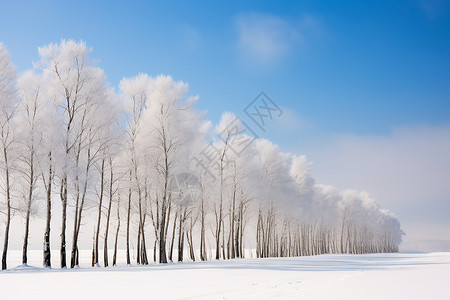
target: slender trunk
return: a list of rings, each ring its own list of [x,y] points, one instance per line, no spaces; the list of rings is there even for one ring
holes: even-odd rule
[[[30,215],[31,207],[31,203],[29,200],[27,207],[26,217],[25,230],[23,246],[22,253],[22,264],[25,265],[27,264],[27,257],[28,241],[29,231]]]
[[[98,215],[96,231],[95,235],[94,252],[93,250],[94,258],[92,266],[98,265],[98,259],[99,253],[98,249],[99,241],[99,236],[101,221],[102,206],[104,190],[104,175],[105,163],[105,159],[102,159],[101,172],[100,194],[99,198]]]
[[[230,259],[231,257],[231,247],[232,241],[231,243],[232,237],[232,233],[231,228],[228,233],[227,241],[227,245],[226,249],[227,253],[227,259]]]
[[[79,206],[80,198],[80,186],[78,173],[75,178],[76,201],[75,207],[75,211],[73,229],[72,241],[71,262],[70,267],[73,268],[77,265],[77,261],[78,251],[77,244],[76,240],[78,235],[77,233],[78,225],[79,210],[80,210]],[[78,168],[79,163],[79,159],[81,151],[81,140],[80,140],[76,157],[76,168]]]
[[[67,176],[66,174],[62,180],[61,187],[61,191],[62,213],[62,218],[61,233],[60,238],[61,236],[60,249],[60,262],[61,268],[66,268],[66,226],[67,204]]]
[[[92,244],[93,242],[92,246],[94,250],[95,244],[95,237],[96,233],[96,229],[94,226],[94,229],[92,239]],[[94,264],[95,258],[95,254],[93,250],[92,253],[92,266],[96,265]]]
[[[225,232],[224,228],[222,230],[222,251],[223,259],[226,259],[225,246]],[[223,226],[224,227],[224,224],[222,224],[222,228]]]
[[[28,198],[26,215],[25,230],[23,246],[22,259],[22,264],[26,265],[27,263],[27,253],[28,245],[29,229],[31,206],[33,194],[34,184],[34,153],[33,146],[31,150],[30,165],[30,172]]]
[[[11,213],[11,209],[9,200],[7,200],[7,217],[5,230],[4,243],[3,251],[2,256],[2,270],[6,270],[7,268],[7,255],[9,236],[10,223]]]
[[[72,243],[71,262],[71,268],[73,268],[76,264],[76,259],[77,253],[76,242],[75,240],[77,235],[76,234],[78,222],[78,215],[79,208],[80,194],[78,180],[78,175],[75,180],[76,184],[76,199],[75,210],[74,219],[73,230]]]
[[[9,234],[11,217],[11,206],[10,187],[9,176],[10,176],[9,172],[8,159],[7,150],[5,146],[3,149],[4,158],[5,162],[6,190],[7,215],[5,231],[4,240],[4,244],[2,256],[2,270],[8,269],[7,268],[7,254],[9,238]]]
[[[206,252],[205,230],[205,213],[204,204],[203,191],[202,189],[201,200],[201,227],[200,246],[200,258],[203,262],[204,261],[207,259]]]
[[[111,211],[112,206],[113,194],[113,169],[112,160],[110,159],[110,175],[109,196],[109,202],[108,206],[106,224],[104,240],[104,266],[108,268],[108,241],[109,227]]]
[[[225,154],[225,147],[221,157],[220,164],[220,199],[218,217],[216,211],[216,260],[220,260],[220,236],[223,217],[223,189],[224,183],[223,174],[224,166],[223,166]],[[225,259],[225,254],[223,254],[223,258]],[[222,243],[223,247],[224,247],[223,241]]]
[[[64,170],[63,178],[61,184],[61,191],[60,195],[62,204],[62,220],[61,231],[60,238],[61,236],[60,251],[60,262],[61,268],[66,268],[66,226],[67,214],[68,192],[68,181],[67,170]],[[65,147],[65,157],[67,160],[69,153],[69,143],[68,139],[71,126],[70,121],[67,126],[66,134],[67,132]]]
[[[142,193],[141,189],[137,180],[137,176],[136,174],[136,180],[138,185],[138,189],[139,211],[139,223],[138,242],[137,246],[138,256],[138,264],[141,263],[146,265],[148,262],[146,258],[146,253],[142,252],[144,250],[146,251],[145,241],[144,220],[145,218],[142,207]],[[139,260],[141,259],[139,257],[143,258],[143,260]]]
[[[126,253],[127,265],[131,265],[130,254],[130,248],[129,244],[130,238],[130,227],[131,207],[131,200],[132,196],[131,181],[131,177],[132,175],[130,170],[130,183],[128,198],[127,220],[126,237]]]
[[[141,239],[142,237],[141,246],[141,261],[144,265],[148,265],[148,260],[146,248],[145,233],[143,229],[142,232]],[[143,220],[142,228],[145,228],[146,215],[144,215]]]
[[[164,147],[165,151],[165,167],[164,190],[161,208],[160,232],[159,245],[159,252],[160,256],[159,257],[160,263],[167,263],[166,246],[166,223],[168,204],[168,197],[167,192],[169,176],[169,168],[168,155],[164,127],[163,128]]]
[[[160,231],[159,236],[160,234],[159,243],[159,249],[160,257],[159,255],[160,263],[167,263],[166,248],[165,226],[166,219],[166,215],[163,213],[161,216],[161,220]],[[165,199],[163,199],[162,210],[164,213],[165,209]]]
[[[47,203],[46,225],[45,229],[44,238],[43,262],[43,266],[49,268],[51,267],[51,261],[50,240],[51,218],[51,191],[53,178],[52,161],[52,154],[53,153],[49,152],[49,175],[47,185],[44,184],[46,189]]]
[[[219,260],[220,258],[220,237],[222,221],[222,191],[221,193],[221,197],[219,211],[219,215],[217,220],[216,221],[216,260]],[[222,257],[225,258],[225,256]],[[216,217],[217,219],[217,216]]]
[[[183,254],[184,248],[183,250],[184,242],[184,233],[183,226],[185,215],[185,211],[183,214],[181,211],[180,216],[179,230],[178,239],[178,262],[182,262],[183,260]]]
[[[235,239],[235,246],[234,248],[235,252],[235,256],[236,258],[240,258],[240,248],[239,244],[240,232],[240,215],[239,215],[236,221],[237,222],[236,226]]]
[[[113,266],[115,266],[117,261],[117,250],[119,233],[120,225],[120,193],[118,198],[117,205],[117,226],[115,236],[114,250],[113,259]]]
[[[193,242],[193,225],[191,222],[191,226],[189,232],[188,240],[190,252],[190,256],[192,261],[195,261],[194,245]]]
[[[244,224],[244,214],[243,209],[244,211],[243,204],[242,203],[240,210],[240,220],[239,241],[240,257],[244,259],[245,255],[243,247],[243,242]]]
[[[91,261],[91,265],[92,267],[96,266],[95,261],[95,257],[96,257],[94,249],[95,247],[95,238],[96,230],[94,226],[93,239],[92,250]]]
[[[90,153],[90,149],[88,149],[87,153],[87,159],[88,161],[85,172],[85,176],[82,195],[81,196],[81,202],[78,211],[77,218],[75,219],[74,226],[75,227],[73,235],[72,255],[71,262],[71,268],[76,267],[74,266],[79,266],[79,258],[78,239],[81,226],[82,214],[86,197],[87,190],[88,178],[90,166],[90,162],[91,158]]]
[[[260,231],[261,217],[261,209],[259,209],[257,222],[256,231],[256,256],[257,258],[261,258],[261,235]]]
[[[231,242],[231,258],[234,259],[235,257],[235,244],[233,238],[234,240],[235,224],[235,215],[236,197],[237,187],[237,183],[235,182],[233,190],[232,206],[230,220],[230,233],[229,238],[231,239],[230,244]]]
[[[141,257],[140,253],[141,249],[140,245],[141,235],[141,221],[138,226],[138,230],[136,252],[136,256],[137,264],[139,265],[141,262]]]
[[[344,234],[345,218],[345,214],[342,221],[341,229],[340,242],[340,253],[344,253]]]
[[[166,222],[165,231],[165,233],[166,241],[167,239],[169,228],[171,214],[172,206],[170,195],[168,198],[168,206]]]
[[[170,250],[169,255],[169,261],[173,262],[172,256],[173,258],[173,250],[175,237],[176,225],[178,213],[176,213],[175,216],[173,223],[172,237],[171,242]]]

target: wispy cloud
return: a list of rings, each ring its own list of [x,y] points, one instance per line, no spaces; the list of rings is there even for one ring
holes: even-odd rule
[[[314,163],[315,176],[322,182],[332,184],[340,188],[352,187],[369,191],[380,203],[384,207],[391,209],[396,212],[405,228],[407,234],[406,239],[422,238],[423,236],[413,230],[407,230],[411,222],[417,222],[440,223],[439,227],[442,232],[450,230],[450,222],[446,214],[450,208],[450,126],[422,126],[396,129],[391,134],[384,136],[341,136],[329,145],[322,146],[311,153]],[[428,237],[447,239],[447,236],[434,236],[433,232],[429,232]]]
[[[187,50],[194,51],[198,48],[200,43],[201,43],[201,36],[198,30],[189,25],[185,25],[182,29],[182,42],[184,46]]]
[[[427,18],[431,19],[435,19],[443,16],[447,14],[448,14],[450,6],[450,1],[446,0],[418,0],[418,4],[419,8],[423,11]]]
[[[235,23],[237,31],[237,43],[236,47],[240,57],[243,61],[265,66],[270,65],[281,60],[295,48],[303,43],[307,37],[313,34],[317,34],[319,30],[319,22],[313,17],[308,15],[295,20],[288,20],[274,15],[250,13],[252,14],[240,14],[235,19]]]

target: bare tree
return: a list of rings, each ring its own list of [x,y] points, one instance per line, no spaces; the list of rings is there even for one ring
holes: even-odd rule
[[[207,206],[205,194],[205,184],[202,179],[200,179],[199,186],[200,190],[199,197],[200,204],[199,202],[200,226],[200,259],[203,261],[207,260],[206,243],[206,211],[207,213],[206,206]]]
[[[35,196],[36,183],[41,174],[38,169],[40,159],[42,153],[39,151],[43,141],[42,124],[42,106],[43,104],[41,92],[41,80],[40,76],[31,72],[27,72],[18,79],[19,94],[21,99],[21,105],[18,111],[18,117],[22,126],[19,136],[20,146],[18,161],[20,165],[18,169],[25,184],[24,190],[25,208],[25,229],[23,245],[22,262],[25,266],[27,263],[28,242],[31,212]]]
[[[10,224],[12,215],[11,208],[11,174],[12,162],[10,159],[12,147],[14,146],[15,138],[12,125],[11,123],[17,107],[14,83],[16,76],[15,69],[10,60],[8,52],[0,42],[0,145],[2,153],[1,158],[2,158],[1,165],[4,178],[3,188],[5,192],[6,212],[6,223],[4,237],[4,241],[2,257],[2,268],[3,270],[7,268],[7,256],[9,237]]]
[[[163,180],[163,184],[161,202],[159,206],[160,208],[159,215],[160,213],[159,222],[160,220],[159,229],[159,255],[160,263],[167,263],[166,246],[166,239],[167,233],[166,224],[168,224],[169,212],[171,196],[169,192],[169,187],[170,173],[173,166],[172,157],[178,146],[178,141],[171,137],[166,128],[166,124],[173,109],[173,103],[167,104],[169,105],[160,104],[159,127],[155,129],[157,130],[156,142],[156,146],[159,152],[161,160],[157,163],[157,170],[162,176]],[[180,223],[183,219],[182,214],[180,216]]]
[[[100,191],[98,207],[98,215],[96,228],[95,233],[94,242],[94,246],[92,252],[92,267],[97,266],[99,266],[98,261],[99,236],[101,221],[102,210],[103,200],[105,189],[105,159],[104,157],[101,161],[101,166],[100,175],[101,179],[100,186]]]
[[[104,266],[106,267],[109,265],[108,260],[108,240],[110,223],[112,208],[113,199],[116,194],[118,194],[118,189],[114,186],[117,181],[117,180],[114,176],[114,156],[110,156],[108,160],[109,162],[110,173],[109,180],[109,199],[106,218],[106,222],[104,238]],[[119,213],[117,216],[119,223]],[[115,243],[115,249],[117,245]]]
[[[142,201],[143,201],[142,192],[143,187],[141,180],[141,170],[142,166],[145,162],[141,156],[139,149],[137,149],[138,137],[140,133],[141,119],[147,107],[147,101],[146,86],[139,86],[137,87],[131,84],[128,84],[128,80],[121,82],[121,88],[125,95],[127,101],[125,117],[127,125],[124,129],[127,139],[127,150],[129,162],[129,187],[128,198],[127,221],[127,264],[131,264],[129,245],[130,235],[130,229],[132,202],[133,191],[137,189],[138,195],[139,218],[138,235],[139,244],[141,238],[141,234],[144,236]],[[140,260],[140,255],[138,255],[138,260]],[[138,251],[140,251],[140,247],[138,247]],[[145,237],[143,239],[145,242]]]
[[[102,72],[92,64],[88,57],[90,51],[83,42],[77,43],[71,40],[67,41],[63,40],[59,45],[52,44],[39,49],[41,57],[41,66],[44,71],[44,75],[54,79],[54,95],[61,117],[65,131],[62,146],[66,157],[64,161],[66,165],[62,168],[60,188],[60,194],[62,206],[62,220],[61,233],[60,258],[61,268],[66,267],[66,226],[69,183],[69,169],[79,169],[81,149],[85,148],[83,142],[87,135],[87,128],[92,124],[86,118],[93,100],[101,93],[105,83],[104,76]],[[71,267],[77,263],[77,245],[78,226],[74,224],[74,239],[75,245],[72,250]],[[74,181],[76,201],[80,201],[80,190],[79,175],[77,171]],[[81,212],[76,209],[75,215],[77,222]],[[90,169],[86,167],[87,173]],[[72,161],[76,165],[71,165]],[[89,151],[86,152],[89,157]]]
[[[108,119],[104,120],[99,119],[98,115],[104,107],[102,103],[91,102],[86,104],[81,124],[83,129],[80,135],[80,139],[74,149],[76,154],[75,163],[76,168],[81,167],[81,153],[85,154],[83,170],[75,176],[75,213],[72,245],[71,268],[75,266],[79,265],[79,260],[78,239],[82,222],[82,214],[85,207],[90,180],[90,173],[91,169],[99,160],[103,161],[103,153],[105,148],[110,143],[111,139],[109,135],[105,134],[105,127],[108,128],[110,124]],[[98,88],[102,89],[103,86],[93,86],[94,89],[92,93],[100,92]],[[104,186],[102,184],[101,189],[100,198],[103,199]],[[98,255],[98,244],[94,241],[97,250],[94,254]],[[95,264],[98,263],[98,256],[94,257]],[[103,168],[101,172],[104,176],[104,162],[102,162]]]
[[[224,204],[225,182],[225,176],[224,172],[228,162],[226,156],[229,148],[229,144],[233,134],[229,129],[224,133],[225,135],[224,144],[220,151],[219,156],[218,166],[219,178],[219,204],[214,203],[215,225],[216,252],[215,258],[218,260],[220,259],[220,249],[225,246],[223,242],[224,238],[224,232],[222,232],[222,245],[220,239],[220,235],[223,230],[224,216]],[[224,249],[223,250],[223,258],[225,258]]]

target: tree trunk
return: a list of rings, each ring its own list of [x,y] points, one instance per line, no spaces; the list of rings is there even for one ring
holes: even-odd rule
[[[216,260],[219,260],[220,258],[220,237],[222,221],[222,200],[220,200],[219,216],[217,220],[216,221],[216,230],[215,234],[216,242]],[[221,197],[222,199],[222,194]]]
[[[85,177],[86,177],[84,181],[83,190],[81,197],[81,202],[79,206],[78,210],[76,210],[77,216],[74,221],[73,243],[72,246],[71,269],[72,268],[76,266],[79,266],[79,258],[78,239],[81,226],[82,214],[86,197],[88,180],[88,177],[90,165],[89,160],[90,162],[90,151],[88,148],[88,163],[86,167],[85,173]]]
[[[222,231],[222,251],[223,259],[226,259],[225,246],[225,229],[223,228]],[[222,224],[222,228],[223,226],[224,227],[224,224]]]
[[[192,261],[195,261],[194,245],[193,242],[193,227],[192,224],[189,232],[188,241],[190,252],[190,257]]]
[[[108,206],[106,224],[104,240],[104,266],[108,268],[108,241],[109,227],[111,211],[112,206],[113,194],[113,169],[112,160],[110,159],[110,176],[109,197],[109,202]]]
[[[9,176],[10,178],[8,160],[7,150],[5,147],[3,148],[5,164],[6,188],[6,192],[7,212],[7,216],[5,229],[4,240],[4,244],[2,256],[2,270],[8,269],[7,268],[7,254],[9,238],[9,234],[11,217],[11,206],[10,187]]]
[[[4,244],[2,256],[2,270],[6,270],[7,268],[7,254],[9,238],[10,221],[11,217],[11,209],[10,198],[9,200],[7,195],[7,217],[5,231],[4,240]]]
[[[169,167],[168,154],[169,156],[168,149],[166,143],[166,139],[164,127],[162,129],[163,135],[164,159],[165,164],[164,167],[165,176],[164,181],[164,187],[162,203],[161,208],[161,217],[160,222],[161,222],[159,230],[160,230],[159,247],[159,257],[160,263],[167,263],[166,246],[166,223],[168,204],[168,197],[167,193],[169,176]]]
[[[25,230],[22,255],[22,263],[23,265],[27,265],[27,254],[28,242],[29,230],[30,216],[31,206],[31,202],[32,201],[28,200],[27,210],[26,215]]]
[[[141,263],[141,257],[140,253],[141,249],[140,245],[141,235],[141,223],[139,223],[138,227],[138,231],[136,249],[136,261],[138,265]]]
[[[173,258],[172,260],[173,254],[173,250],[176,231],[176,225],[178,213],[176,213],[175,216],[173,223],[172,237],[171,242],[170,250],[169,255],[169,261],[173,262]]]
[[[127,219],[126,238],[126,253],[127,265],[131,265],[130,254],[130,248],[129,244],[130,238],[130,227],[131,207],[131,200],[132,196],[131,183],[131,177],[132,175],[130,170],[130,183],[128,199]]]
[[[184,241],[184,233],[183,226],[185,215],[185,211],[184,213],[180,212],[179,235],[178,233],[178,262],[182,262],[183,261]]]
[[[114,250],[113,259],[113,266],[115,266],[117,262],[117,253],[118,241],[120,225],[120,193],[118,198],[117,205],[117,226],[115,236]]]
[[[148,258],[146,249],[145,234],[144,230],[142,230],[142,236],[141,234],[142,239],[141,244],[141,261],[144,265],[148,265]],[[143,228],[145,228],[145,222],[146,218],[144,214],[142,229]]]
[[[154,243],[153,253],[153,257],[155,264],[157,261],[157,241],[156,239]]]
[[[201,227],[200,246],[200,258],[203,262],[204,261],[207,259],[206,250],[205,231],[205,213],[204,206],[203,191],[202,189],[202,193],[201,198],[202,196],[201,203]]]
[[[232,201],[232,205],[230,219],[230,227],[229,242],[228,251],[231,251],[231,258],[234,259],[235,257],[235,245],[234,240],[235,224],[235,220],[236,200],[237,185],[236,178],[236,165],[235,168],[235,175],[234,181]],[[230,258],[230,253],[228,253],[228,258]]]
[[[166,217],[165,215],[162,215],[161,218],[160,234],[159,245],[159,255],[160,263],[167,263],[166,248],[165,226]],[[164,208],[164,202],[163,204],[163,210]]]
[[[239,246],[240,258],[244,258],[245,256],[244,250],[243,247],[243,243],[244,225],[244,214],[243,209],[244,211],[243,204],[242,205],[240,211],[240,222],[239,239]]]
[[[52,154],[53,153],[49,152],[49,175],[47,185],[44,183],[46,191],[47,201],[46,225],[45,229],[44,238],[43,263],[44,268],[51,268],[51,259],[50,240],[51,218],[51,191],[53,178],[52,161]]]
[[[93,250],[94,258],[94,259],[92,263],[92,267],[97,266],[98,266],[98,259],[99,253],[98,249],[99,241],[99,236],[101,221],[102,206],[104,190],[104,175],[105,163],[105,159],[102,159],[101,172],[100,194],[99,198],[98,215],[96,231],[95,235],[94,252]]]
[[[78,178],[77,176],[75,180],[76,184],[76,200],[73,227],[72,243],[71,260],[70,267],[73,268],[76,264],[76,259],[77,253],[76,242],[75,240],[77,236],[76,234],[78,222],[78,216],[80,196]]]
[[[240,236],[240,215],[239,215],[236,221],[237,222],[236,226],[235,239],[235,246],[234,248],[235,252],[235,256],[236,258],[240,258],[241,257],[240,252],[239,240]]]
[[[26,215],[25,230],[23,246],[22,259],[22,264],[25,265],[27,264],[27,252],[28,246],[29,228],[30,218],[32,199],[33,195],[34,183],[34,153],[33,146],[31,150],[30,165],[30,177],[28,198]]]
[[[138,185],[139,215],[139,226],[138,239],[137,250],[138,254],[137,261],[138,259],[138,264],[141,263],[145,265],[149,264],[148,263],[147,259],[147,255],[142,251],[146,251],[145,238],[144,224],[145,216],[143,215],[142,204],[142,192],[140,187]],[[137,174],[136,177],[137,184],[139,184],[137,180]],[[139,259],[143,257],[143,260]]]
[[[61,268],[66,268],[66,226],[67,204],[67,175],[62,179],[61,190],[62,212],[62,218],[61,233],[60,238],[61,236],[60,251],[60,262]]]

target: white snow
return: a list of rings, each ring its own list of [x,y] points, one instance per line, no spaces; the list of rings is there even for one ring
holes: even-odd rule
[[[166,265],[132,266],[128,267],[123,265],[111,268],[90,268],[88,260],[82,262],[82,267],[74,270],[63,270],[56,268],[47,271],[37,267],[23,266],[0,272],[0,299],[188,299],[374,299],[450,299],[450,253],[446,253],[411,253],[352,255],[325,255],[310,257],[262,259],[238,259],[225,261],[174,263]],[[30,251],[30,262],[39,264],[41,257],[41,251]],[[19,251],[12,251],[10,261],[21,256]]]

